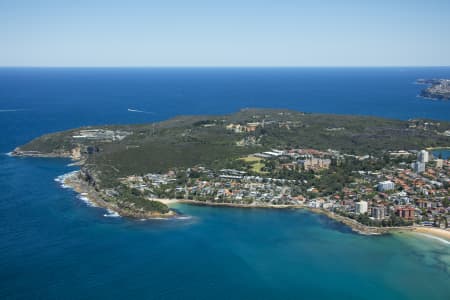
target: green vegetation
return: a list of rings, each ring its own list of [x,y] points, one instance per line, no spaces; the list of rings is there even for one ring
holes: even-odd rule
[[[169,209],[166,205],[160,202],[151,200],[145,199],[143,194],[139,191],[135,189],[130,189],[122,185],[118,190],[119,195],[117,198],[121,200],[118,202],[118,206],[123,209],[130,209],[137,210],[142,209],[146,211],[153,211],[161,213],[168,213]]]
[[[267,172],[264,172],[263,169],[265,166],[264,160],[260,158],[253,156],[251,156],[251,155],[240,159],[249,165],[247,169],[248,171],[256,174],[261,175],[267,174]]]

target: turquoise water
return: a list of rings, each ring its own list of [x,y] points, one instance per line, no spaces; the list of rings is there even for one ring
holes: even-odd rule
[[[108,214],[102,209],[88,206],[71,190],[62,188],[55,178],[76,168],[67,166],[68,160],[17,158],[0,155],[0,299],[250,299],[450,299],[450,245],[425,236],[400,234],[378,237],[367,237],[352,233],[348,228],[325,217],[298,210],[218,208],[177,205],[177,209],[189,218],[178,220],[136,221],[122,218],[104,217]],[[428,101],[415,97],[418,87],[411,83],[414,77],[438,77],[450,73],[448,69],[414,69],[404,73],[397,69],[355,70],[320,70],[254,71],[223,70],[219,71],[191,70],[191,76],[185,76],[188,71],[102,70],[0,70],[0,110],[18,109],[0,112],[0,151],[4,153],[41,133],[89,124],[110,123],[135,123],[161,119],[178,114],[204,112],[223,113],[247,106],[257,106],[256,99],[261,99],[262,106],[300,108],[305,105],[311,111],[337,110],[341,112],[394,116],[398,108],[405,107],[396,117],[403,119],[420,115],[449,120],[450,102]],[[400,104],[394,104],[392,110],[372,109],[375,102],[394,96]],[[351,98],[344,89],[352,78],[362,87],[352,93],[362,97]],[[364,89],[373,86],[372,79],[386,77],[391,80],[378,80],[375,95]],[[149,114],[127,112],[131,107],[153,113]],[[321,87],[330,77],[334,83],[329,89]]]

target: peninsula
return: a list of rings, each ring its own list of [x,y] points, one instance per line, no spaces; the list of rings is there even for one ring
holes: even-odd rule
[[[419,79],[415,82],[418,84],[423,84],[428,85],[428,87],[422,90],[420,94],[420,96],[427,98],[433,99],[446,100],[450,100],[450,79]]]
[[[176,215],[161,199],[170,199],[193,204],[282,208],[287,207],[306,208],[323,213],[344,223],[361,233],[384,233],[390,228],[419,224],[427,226],[448,227],[450,172],[450,161],[436,157],[424,149],[431,147],[448,147],[450,143],[450,123],[419,119],[406,121],[360,116],[313,114],[287,110],[263,109],[245,109],[229,115],[181,116],[161,122],[141,125],[116,125],[85,127],[45,135],[15,149],[12,155],[39,157],[66,157],[77,161],[81,169],[66,178],[66,183],[98,205],[126,216],[138,218],[169,217]]]

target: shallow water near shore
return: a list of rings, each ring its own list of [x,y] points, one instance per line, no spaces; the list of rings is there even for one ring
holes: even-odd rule
[[[305,210],[192,206],[184,204],[174,205],[186,218],[139,221],[113,216],[104,209],[90,206],[69,189],[62,188],[55,178],[79,168],[64,159],[26,158],[11,157],[0,154],[0,299],[312,299],[448,299],[450,294],[450,246],[436,239],[411,233],[395,233],[384,236],[364,236],[353,233],[349,228],[325,216],[311,213]],[[172,78],[166,69],[160,75],[142,70],[106,74],[102,71],[60,70],[57,74],[46,71],[0,71],[0,109],[22,108],[27,110],[2,112],[0,116],[0,152],[6,153],[40,134],[88,124],[146,122],[186,113],[226,113],[247,106],[278,106],[311,111],[374,114],[405,119],[420,116],[449,119],[450,102],[428,101],[415,97],[420,86],[411,84],[415,78],[450,75],[450,69],[419,69],[403,70],[375,70],[375,75],[363,70],[345,71],[339,75],[336,70],[327,73],[299,71],[249,73],[226,70],[221,73],[195,73],[185,82],[186,70],[174,71]],[[361,89],[349,93],[347,80],[354,80]],[[127,111],[128,106],[157,114],[147,114]],[[240,84],[233,81],[237,73],[242,80]],[[389,109],[379,103],[392,103]],[[206,100],[214,96],[217,102]],[[325,82],[334,83],[323,88]],[[371,87],[380,89],[369,92]]]

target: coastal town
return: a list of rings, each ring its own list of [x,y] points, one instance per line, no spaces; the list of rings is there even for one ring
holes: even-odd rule
[[[389,228],[407,228],[412,226],[448,228],[450,209],[450,164],[447,152],[442,158],[437,150],[447,148],[450,127],[447,123],[428,120],[414,119],[403,121],[367,118],[308,114],[300,112],[245,109],[233,115],[216,117],[178,118],[161,123],[132,127],[128,126],[92,127],[72,130],[39,138],[15,150],[13,155],[47,157],[71,157],[82,168],[66,180],[66,184],[89,198],[98,205],[118,214],[135,218],[172,217],[178,214],[166,204],[178,202],[201,205],[280,208],[302,208],[325,214],[348,225],[356,231],[367,234],[387,232]],[[425,148],[431,144],[436,148]]]
[[[415,224],[447,228],[450,209],[449,197],[450,175],[450,161],[434,156],[427,150],[390,152],[385,159],[396,162],[375,171],[355,169],[350,171],[352,180],[333,192],[313,185],[323,177],[327,177],[330,168],[338,168],[346,161],[365,163],[378,161],[382,159],[369,156],[354,156],[340,153],[332,150],[320,151],[313,149],[293,149],[285,150],[273,149],[269,151],[256,153],[240,159],[240,169],[222,169],[217,171],[198,166],[182,170],[172,170],[165,174],[146,174],[142,176],[130,176],[121,179],[121,183],[132,189],[136,189],[150,199],[169,198],[208,204],[226,204],[251,207],[280,206],[305,207],[329,211],[356,220],[365,225],[382,227],[393,226],[403,226]]]

